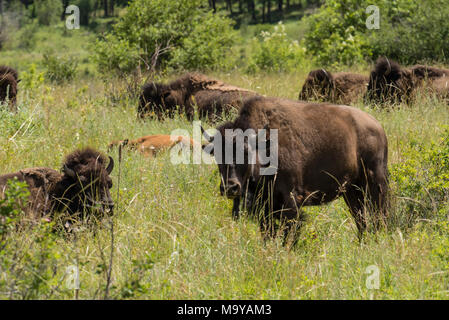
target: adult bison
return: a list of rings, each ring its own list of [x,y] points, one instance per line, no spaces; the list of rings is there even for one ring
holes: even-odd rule
[[[144,85],[139,101],[138,114],[140,118],[155,115],[160,121],[166,115],[172,118],[177,110],[182,113],[186,114],[188,120],[193,120],[195,104],[198,108],[200,118],[208,117],[212,120],[221,115],[228,112],[232,109],[239,109],[244,98],[256,95],[256,93],[245,89],[223,83],[219,80],[208,78],[207,76],[197,73],[189,73],[167,84],[151,82]]]
[[[16,70],[10,67],[6,66],[0,66],[0,103],[3,102],[8,101],[10,110],[13,111],[15,110],[17,91],[17,85],[20,80],[18,78],[18,74]]]
[[[367,76],[353,73],[343,72],[333,74],[323,69],[317,69],[319,70],[314,70],[309,73],[304,83],[301,91],[299,95],[299,100],[309,101],[312,100],[316,100],[333,103],[346,104],[353,104],[363,97],[366,92],[369,80]]]
[[[84,214],[97,214],[112,213],[114,204],[109,191],[112,186],[112,181],[109,175],[113,171],[114,163],[110,156],[108,167],[106,158],[96,150],[90,148],[86,148],[81,150],[77,150],[66,157],[60,172],[50,168],[42,167],[23,169],[18,172],[0,175],[0,196],[4,195],[8,181],[15,179],[27,183],[30,194],[27,207],[25,209],[33,220],[37,218],[47,216],[53,219],[55,212],[67,212],[70,218],[76,218]]]
[[[403,68],[396,62],[384,57],[382,57],[377,60],[374,68],[371,72],[367,92],[367,99],[380,103],[391,102],[401,102],[410,103],[414,98],[419,89],[425,92],[433,92],[441,97],[448,96],[449,91],[446,84],[449,76],[449,70],[436,68],[431,66],[417,65],[407,68]]]
[[[203,149],[212,152],[215,156],[221,177],[221,193],[234,201],[234,207],[248,193],[253,212],[257,204],[262,204],[265,208],[259,217],[261,231],[265,235],[273,235],[276,230],[275,219],[279,219],[281,224],[285,226],[284,235],[288,235],[291,229],[300,219],[299,211],[302,206],[319,205],[343,196],[355,220],[360,237],[366,227],[366,213],[371,213],[373,220],[378,223],[386,214],[388,189],[387,174],[388,142],[384,130],[378,121],[363,111],[348,106],[325,104],[314,104],[275,98],[254,97],[246,100],[237,119],[220,126],[214,136],[203,133],[204,137],[211,143]],[[257,129],[277,130],[277,139],[268,139],[270,155],[278,157],[276,174],[262,175],[267,166],[264,150],[260,145],[262,136],[254,137]],[[244,160],[239,162],[234,154],[228,154],[237,150],[244,150]],[[249,142],[256,138],[260,141],[257,147]],[[248,161],[255,156],[255,162]]]

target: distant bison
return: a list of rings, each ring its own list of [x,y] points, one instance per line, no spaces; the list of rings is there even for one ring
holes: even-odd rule
[[[332,103],[345,104],[353,104],[363,97],[366,92],[369,80],[368,76],[352,73],[342,72],[333,74],[324,69],[312,70],[307,77],[298,98],[305,101],[315,100]]]
[[[182,136],[160,135],[150,135],[139,138],[135,140],[131,140],[127,139],[119,141],[114,141],[109,144],[109,148],[110,150],[115,146],[121,145],[128,148],[132,150],[136,150],[146,157],[153,157],[160,151],[171,148],[180,143],[184,146],[189,147],[193,147],[194,141],[190,138]]]
[[[198,111],[201,118],[209,117],[210,120],[215,120],[216,117],[233,109],[239,109],[244,98],[256,95],[256,93],[251,91],[233,86],[197,73],[189,73],[176,80],[166,84],[152,82],[144,85],[139,101],[138,114],[140,118],[155,115],[159,120],[166,116],[173,117],[178,107],[181,113],[185,113],[189,121],[193,120],[194,114],[194,105],[198,106]]]
[[[9,102],[9,107],[11,111],[15,111],[16,100],[17,92],[17,85],[20,80],[18,79],[18,75],[17,71],[10,67],[6,66],[0,66],[0,103],[7,101]]]
[[[367,93],[367,98],[373,101],[382,103],[389,102],[401,102],[410,103],[414,98],[419,89],[426,91],[433,91],[439,96],[448,96],[447,80],[449,76],[449,70],[421,65],[416,65],[409,68],[403,68],[396,62],[384,57],[378,59],[374,68],[371,73]]]
[[[29,213],[32,220],[46,216],[52,218],[56,212],[67,212],[70,218],[77,218],[81,215],[90,213],[97,214],[112,213],[114,204],[109,191],[112,186],[112,181],[109,175],[112,171],[114,166],[113,158],[109,157],[109,163],[107,167],[106,158],[97,151],[87,148],[82,150],[78,150],[67,156],[62,167],[62,173],[50,168],[40,167],[24,169],[17,172],[0,176],[0,196],[3,196],[9,180],[16,179],[27,183],[30,195],[25,211]]]
[[[234,201],[234,207],[246,193],[250,195],[251,212],[258,203],[264,205],[264,213],[259,217],[260,227],[263,234],[272,236],[276,232],[275,217],[285,226],[284,233],[285,238],[301,217],[298,214],[302,206],[319,205],[343,196],[356,222],[360,237],[366,227],[366,213],[371,213],[371,218],[378,224],[386,214],[388,189],[387,172],[388,144],[386,135],[380,123],[370,115],[358,109],[339,105],[307,103],[275,98],[254,97],[246,100],[237,119],[218,127],[218,131],[214,136],[204,135],[207,140],[213,144],[203,147],[206,152],[210,150],[216,157],[221,178],[221,193]],[[261,164],[260,157],[265,151],[257,145],[256,149],[248,141],[252,134],[247,132],[248,128],[258,133],[258,129],[277,129],[277,143],[269,137],[265,139],[270,151],[276,150],[278,158],[277,173],[273,175],[261,175],[262,170],[266,164]],[[243,162],[237,164],[235,154],[229,155],[230,150],[245,150],[245,157]],[[217,157],[217,150],[222,159],[232,159],[223,164]],[[252,163],[247,160],[255,156],[257,161]],[[264,139],[257,134],[258,143]]]

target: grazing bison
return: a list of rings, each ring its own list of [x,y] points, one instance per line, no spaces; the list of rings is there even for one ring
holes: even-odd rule
[[[367,93],[367,98],[376,102],[384,103],[387,102],[403,102],[410,103],[413,99],[419,89],[423,89],[429,91],[433,91],[440,96],[447,96],[449,93],[445,84],[449,76],[449,70],[421,65],[416,65],[409,68],[403,68],[396,62],[384,57],[378,59],[374,68],[371,73]]]
[[[125,146],[132,150],[137,150],[146,157],[154,157],[157,152],[164,150],[169,149],[180,143],[184,146],[193,147],[194,141],[190,138],[182,136],[160,135],[150,135],[139,138],[135,140],[131,140],[127,139],[119,141],[114,141],[109,144],[109,151],[115,146],[121,145],[125,147]]]
[[[351,104],[363,97],[366,92],[369,78],[365,76],[353,73],[342,72],[340,73],[332,74],[324,69],[312,70],[307,77],[299,95],[299,100],[309,101],[312,100],[318,100],[326,102],[344,104]]]
[[[234,201],[234,210],[245,193],[249,194],[253,213],[257,202],[265,206],[264,214],[258,218],[263,235],[273,235],[277,228],[274,218],[280,219],[280,223],[285,225],[284,233],[285,237],[300,218],[298,211],[302,206],[319,205],[343,196],[355,220],[360,237],[366,227],[366,213],[371,213],[373,220],[377,222],[386,215],[388,186],[387,173],[388,144],[386,135],[380,123],[367,113],[352,107],[339,105],[307,103],[275,98],[254,97],[246,100],[237,119],[220,126],[214,136],[210,136],[203,132],[204,137],[212,144],[204,147],[205,152],[209,151],[215,155],[221,177],[221,193]],[[277,152],[278,160],[276,175],[260,175],[267,162],[261,162],[261,154],[265,156],[263,148],[254,148],[254,144],[248,143],[250,135],[248,129],[256,130],[261,129],[277,129],[277,142],[267,138],[270,152]],[[243,162],[238,163],[234,154],[229,155],[230,150],[245,150],[245,157]],[[233,159],[224,163],[217,159],[217,147],[222,159]],[[256,151],[256,162],[248,161],[255,153]],[[243,146],[236,143],[243,141]],[[225,129],[232,129],[231,133]],[[261,139],[258,134],[259,144]]]
[[[194,106],[197,105],[200,118],[208,116],[210,120],[214,120],[218,116],[228,112],[234,108],[239,109],[244,98],[256,95],[256,93],[251,91],[233,86],[197,73],[189,73],[174,81],[168,84],[156,83],[152,82],[144,85],[139,101],[138,114],[141,119],[154,114],[160,121],[165,114],[172,118],[179,107],[179,111],[185,113],[189,121],[193,120],[194,114]]]
[[[18,75],[17,71],[10,67],[6,66],[0,66],[0,103],[2,102],[9,101],[9,107],[11,111],[15,110],[17,91],[17,85],[20,80],[18,79]]]
[[[9,180],[16,179],[27,183],[30,194],[27,208],[24,208],[30,215],[32,219],[39,218],[45,216],[52,218],[56,212],[67,212],[71,218],[76,218],[80,215],[88,213],[101,214],[109,212],[112,214],[113,206],[113,202],[109,190],[112,186],[112,181],[109,175],[113,171],[114,163],[111,157],[109,157],[109,163],[106,168],[106,158],[96,150],[88,148],[82,150],[78,150],[68,155],[63,164],[61,173],[50,168],[41,167],[24,169],[17,172],[3,175],[0,176],[0,197],[4,194],[5,189]]]

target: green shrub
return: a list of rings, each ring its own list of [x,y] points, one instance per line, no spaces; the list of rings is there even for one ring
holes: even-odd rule
[[[247,72],[254,73],[263,70],[263,71],[284,72],[298,69],[298,67],[303,66],[305,59],[305,49],[299,45],[298,41],[291,41],[287,36],[285,32],[285,27],[281,22],[274,28],[274,32],[262,31],[260,40],[256,38],[252,40],[251,50]]]
[[[62,1],[58,0],[35,0],[34,5],[35,13],[38,20],[39,24],[44,25],[51,25],[59,21],[61,17],[63,10],[62,5]]]
[[[422,3],[411,0],[398,0],[394,1],[384,0],[371,1],[365,0],[326,0],[325,4],[314,14],[306,18],[308,28],[305,38],[305,46],[318,63],[326,65],[351,65],[366,60],[376,59],[380,56],[387,56],[405,64],[410,64],[425,60],[448,61],[449,53],[449,43],[446,38],[449,33],[449,7],[446,0],[430,0]],[[366,9],[370,4],[379,7],[380,21],[380,29],[369,30],[366,25],[367,16]]]
[[[0,251],[4,246],[4,242],[6,237],[8,233],[15,225],[18,221],[22,212],[22,208],[26,203],[30,194],[26,183],[18,181],[16,180],[9,180],[3,196],[2,197],[0,193]]]
[[[43,55],[43,66],[46,68],[45,77],[46,78],[52,81],[60,83],[67,81],[70,81],[76,76],[78,61],[72,57],[68,58],[57,57],[47,53]]]
[[[391,168],[391,181],[395,187],[398,196],[400,197],[402,205],[399,209],[406,213],[408,221],[413,222],[417,219],[440,219],[447,220],[449,217],[448,213],[449,203],[449,127],[447,127],[438,142],[434,142],[429,146],[423,145],[418,139],[410,141],[408,145],[404,145],[403,155],[406,160],[400,163],[394,164]]]
[[[212,15],[207,6],[207,2],[203,0],[133,0],[130,4],[125,14],[114,27],[112,33],[108,34],[104,39],[97,41],[95,48],[95,59],[101,71],[124,71],[135,68],[144,62],[149,65],[154,63],[157,68],[162,69],[169,67],[175,68],[208,69],[222,67],[229,49],[233,44],[237,33],[232,28],[232,21],[220,15]],[[157,64],[153,59],[155,52],[157,57]],[[125,57],[129,54],[127,50],[131,51],[130,57]]]

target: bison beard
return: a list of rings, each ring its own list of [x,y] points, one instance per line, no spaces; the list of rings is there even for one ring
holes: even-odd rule
[[[263,207],[262,213],[257,215],[263,236],[274,236],[281,224],[284,228],[284,244],[288,239],[288,235],[296,236],[294,231],[301,223],[302,218],[300,211],[301,206],[319,205],[343,196],[354,218],[361,238],[367,224],[367,214],[371,214],[376,228],[386,215],[388,186],[387,177],[387,164],[388,150],[386,134],[380,124],[371,116],[357,109],[346,106],[304,103],[274,98],[255,97],[246,101],[237,119],[218,128],[218,132],[224,135],[226,129],[256,130],[261,128],[278,129],[278,152],[279,162],[277,174],[273,176],[262,176],[258,174],[261,165],[219,164],[222,192],[234,200],[233,215],[242,197],[246,198],[251,207],[250,211],[258,213],[257,202]],[[222,145],[213,148],[221,147],[225,159],[225,139],[222,139]],[[213,137],[204,136],[213,143]]]
[[[66,212],[70,215],[64,218],[74,219],[79,218],[83,214],[88,214],[97,213],[103,214],[109,211],[112,215],[113,203],[109,190],[112,186],[112,181],[109,175],[112,172],[114,164],[113,160],[109,156],[109,164],[106,168],[106,158],[96,150],[88,148],[76,151],[67,156],[63,165],[62,173],[50,168],[34,168],[24,169],[17,172],[0,176],[0,196],[3,194],[9,180],[16,179],[27,183],[30,193],[30,197],[25,211],[29,213],[31,219],[35,220],[45,216],[54,217],[56,212]]]
[[[142,89],[142,93],[139,98],[138,117],[143,118],[156,116],[159,120],[163,120],[164,116],[173,117],[177,111],[184,113],[189,121],[192,121],[194,116],[194,106],[198,107],[199,116],[202,118],[208,117],[212,121],[223,113],[227,113],[234,109],[239,109],[243,102],[243,98],[256,95],[256,93],[251,91],[232,86],[198,73],[189,73],[168,84],[157,83],[153,82],[145,84]]]
[[[9,107],[11,111],[16,111],[15,107],[16,103],[17,89],[17,85],[20,80],[18,79],[18,75],[17,71],[10,67],[4,66],[0,66],[0,102],[4,102],[8,100],[9,102]]]

